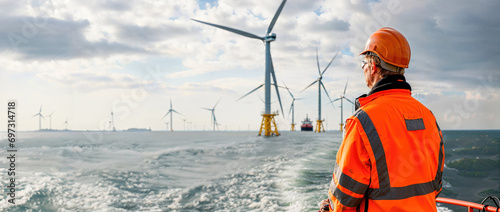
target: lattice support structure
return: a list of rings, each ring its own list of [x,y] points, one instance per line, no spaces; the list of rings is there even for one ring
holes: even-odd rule
[[[263,129],[264,131],[264,135],[267,136],[280,136],[274,117],[275,116],[279,114],[262,114],[263,117],[259,133],[258,135],[261,136],[262,134]]]
[[[325,132],[325,130],[323,124],[323,120],[317,120],[316,125],[315,132]]]

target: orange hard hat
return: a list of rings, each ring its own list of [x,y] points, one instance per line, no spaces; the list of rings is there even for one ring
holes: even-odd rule
[[[366,43],[364,50],[360,55],[363,55],[369,52],[372,52],[378,55],[383,61],[387,63],[398,67],[407,68],[410,62],[411,52],[409,44],[405,37],[398,31],[389,27],[385,27],[378,30],[370,36]]]

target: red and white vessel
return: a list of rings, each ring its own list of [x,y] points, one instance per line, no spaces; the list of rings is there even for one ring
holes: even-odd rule
[[[307,113],[306,116],[306,117],[304,121],[302,121],[301,130],[302,131],[313,131],[313,127],[312,123],[308,117]]]

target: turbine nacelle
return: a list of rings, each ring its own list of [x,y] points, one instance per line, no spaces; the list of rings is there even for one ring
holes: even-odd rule
[[[265,38],[264,36],[264,41],[267,42],[271,42],[276,40],[276,34],[274,33],[269,33]]]

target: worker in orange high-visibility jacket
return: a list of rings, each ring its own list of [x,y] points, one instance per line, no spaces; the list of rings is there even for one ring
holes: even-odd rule
[[[435,118],[431,111],[411,96],[411,88],[404,76],[405,69],[409,64],[411,53],[409,43],[402,34],[394,29],[386,27],[379,30],[370,36],[362,53],[365,57],[362,67],[367,85],[372,90],[356,100],[357,109],[354,115],[347,119],[344,139],[338,151],[332,179],[328,194],[329,198],[321,203],[320,211],[427,211],[437,211],[435,200],[442,188],[442,178],[444,155],[442,134]]]

